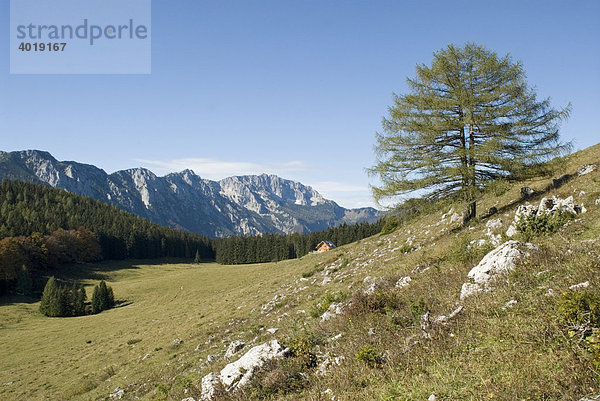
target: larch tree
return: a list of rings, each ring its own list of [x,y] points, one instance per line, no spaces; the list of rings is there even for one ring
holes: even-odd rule
[[[468,43],[462,49],[451,45],[435,53],[431,66],[417,65],[415,78],[407,78],[409,93],[402,95],[394,94],[394,105],[388,108],[389,116],[383,119],[383,132],[377,134],[377,164],[368,170],[371,175],[380,178],[381,185],[372,187],[374,197],[378,202],[384,199],[393,199],[398,196],[420,196],[432,201],[454,195],[465,203],[464,224],[476,215],[476,202],[484,186],[489,182],[508,177],[522,177],[533,174],[550,159],[569,150],[570,144],[561,142],[559,136],[559,124],[568,117],[571,105],[559,110],[552,108],[549,99],[538,100],[535,92],[527,83],[521,62],[513,62],[510,56],[499,57],[496,53],[476,44]]]

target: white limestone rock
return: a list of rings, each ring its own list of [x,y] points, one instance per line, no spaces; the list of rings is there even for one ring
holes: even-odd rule
[[[320,320],[323,322],[335,317],[342,313],[342,307],[341,303],[332,303],[329,307],[327,311],[326,311],[321,315]]]
[[[116,387],[110,394],[109,396],[111,400],[112,399],[118,400],[120,399],[124,396],[125,392],[124,390],[119,387]]]
[[[412,280],[410,276],[406,276],[401,278],[396,282],[395,287],[396,288],[402,288],[407,287]]]
[[[335,366],[339,366],[344,359],[345,359],[344,356],[337,356],[335,357],[329,356],[318,366],[316,374],[320,375],[324,375],[328,372],[331,367]]]
[[[328,284],[333,280],[329,277],[324,277],[324,278],[320,285],[323,286]]]
[[[493,231],[498,230],[502,228],[502,220],[498,218],[496,219],[491,219],[486,222],[485,226],[488,230],[489,231]]]
[[[256,369],[260,367],[268,360],[274,359],[282,356],[288,351],[281,346],[277,340],[272,340],[268,342],[252,348],[238,360],[227,365],[220,371],[220,379],[226,390],[229,391],[243,386],[247,384]]]
[[[280,345],[277,340],[272,340],[268,342],[252,348],[236,361],[228,364],[221,370],[219,375],[210,373],[202,378],[202,386],[201,400],[206,401],[212,400],[216,392],[218,387],[222,385],[225,391],[230,392],[242,387],[247,384],[257,369],[264,365],[266,361],[284,356],[289,350]]]
[[[232,357],[238,352],[245,347],[245,342],[241,340],[236,340],[232,342],[231,342],[226,351],[225,356],[226,359],[230,359]]]
[[[554,196],[551,198],[542,198],[539,205],[537,212],[538,215],[543,213],[548,214],[553,214],[559,212],[566,212],[570,213],[575,214],[579,212],[578,208],[575,204],[573,197],[571,196],[565,199],[562,199]]]
[[[592,164],[585,164],[587,165],[583,165],[578,168],[577,173],[580,176],[588,174],[596,170],[597,166],[598,165]]]
[[[461,299],[463,299],[480,292],[489,290],[492,282],[499,276],[507,273],[514,269],[517,261],[522,259],[528,255],[528,250],[538,249],[534,245],[527,243],[524,244],[518,241],[511,240],[504,243],[488,253],[483,258],[467,275],[475,283],[464,283],[461,292]]]
[[[573,285],[570,286],[569,289],[574,290],[581,289],[589,287],[590,284],[589,281],[586,281],[581,283]]]
[[[573,214],[584,213],[586,211],[583,205],[577,205],[574,201],[573,196],[564,199],[554,196],[552,198],[548,197],[542,198],[537,208],[532,205],[522,205],[517,208],[513,221],[505,233],[509,237],[514,236],[517,232],[517,224],[522,218],[526,218],[538,215],[559,213],[564,212]]]
[[[511,308],[515,306],[518,302],[515,300],[509,300],[502,308],[502,310],[506,310]]]
[[[600,394],[599,394],[595,396],[584,397],[579,399],[579,401],[596,401],[600,400]]]
[[[482,288],[479,284],[467,283],[463,283],[462,287],[461,288],[460,299],[463,300],[468,297],[472,296],[485,291],[483,287]]]
[[[202,378],[201,383],[201,401],[208,401],[212,400],[215,395],[217,387],[221,384],[220,377],[216,374],[211,372]]]

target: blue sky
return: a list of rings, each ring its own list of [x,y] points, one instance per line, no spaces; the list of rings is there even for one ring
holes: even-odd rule
[[[600,142],[595,118],[600,108],[600,1],[339,1],[307,0],[247,1],[153,0],[152,5],[152,73],[148,75],[10,75],[8,34],[0,44],[0,150],[40,149],[49,151],[60,160],[74,160],[96,165],[109,172],[143,165],[160,175],[189,168],[211,180],[233,175],[267,172],[303,182],[346,207],[373,205],[367,185],[374,182],[363,170],[374,164],[374,136],[392,100],[392,92],[406,92],[405,78],[414,76],[416,63],[431,63],[432,53],[452,43],[475,42],[523,62],[529,82],[541,97],[550,97],[555,108],[571,102],[574,110],[562,130],[564,140],[573,140],[576,150]],[[8,33],[9,0],[0,0],[0,25]]]

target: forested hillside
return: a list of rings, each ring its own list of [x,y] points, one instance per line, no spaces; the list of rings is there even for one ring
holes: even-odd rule
[[[214,254],[210,240],[202,236],[161,226],[102,202],[61,190],[26,182],[3,180],[0,186],[0,286],[3,292],[16,286],[20,274],[36,277],[46,270],[55,268],[65,263],[77,263],[97,261],[103,259],[178,257],[192,258],[197,254],[202,259],[214,259]]]
[[[350,225],[345,224],[322,231],[314,232],[307,234],[273,235],[237,237],[232,237],[214,240],[214,246],[217,263],[228,264],[257,263],[290,259],[301,257],[313,251],[320,242],[326,240],[331,241],[338,246],[344,245],[376,234],[380,232],[384,223],[383,219],[373,223],[362,223]]]
[[[142,259],[170,257],[196,258],[206,260],[215,260],[222,264],[243,264],[296,258],[311,252],[320,241],[329,240],[340,246],[372,235],[381,231],[382,222],[345,225],[323,231],[306,234],[249,236],[212,239],[199,235],[158,225],[106,203],[62,190],[26,182],[3,180],[0,186],[0,284],[3,292],[18,288],[20,275],[39,277],[47,270],[56,268],[65,263],[81,263],[98,261],[104,259]]]

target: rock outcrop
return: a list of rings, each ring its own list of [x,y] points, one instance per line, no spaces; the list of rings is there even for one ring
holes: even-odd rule
[[[229,360],[231,358],[245,346],[245,342],[241,340],[236,340],[232,342],[231,342],[227,349],[225,353],[225,358]]]
[[[284,356],[288,351],[288,349],[279,344],[277,340],[273,340],[266,343],[253,347],[240,358],[236,361],[228,364],[221,370],[219,375],[210,373],[202,378],[202,400],[212,400],[216,393],[218,387],[222,386],[225,392],[229,392],[233,391],[246,385],[252,377],[258,368],[264,365],[266,361]]]
[[[533,205],[522,205],[517,208],[514,219],[505,234],[509,237],[516,235],[518,222],[522,219],[546,214],[565,213],[576,214],[585,212],[583,205],[577,205],[571,195],[567,199],[562,199],[555,196],[551,197],[545,197],[541,199],[539,204],[537,207]]]
[[[516,262],[522,259],[528,255],[528,251],[537,249],[533,244],[511,240],[504,243],[488,253],[482,259],[479,264],[472,268],[468,275],[473,282],[464,283],[461,290],[460,298],[461,300],[481,292],[489,291],[493,282],[499,276],[507,273],[514,269]]]

